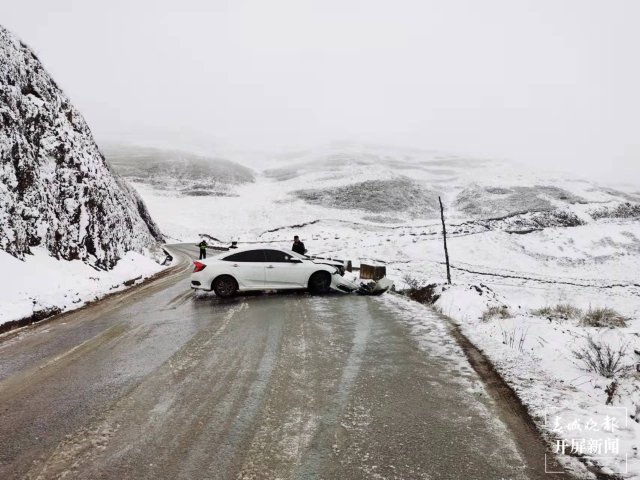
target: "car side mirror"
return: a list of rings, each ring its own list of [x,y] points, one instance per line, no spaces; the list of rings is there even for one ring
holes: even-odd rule
[[[289,261],[291,263],[302,263],[302,260],[295,258],[290,258]]]

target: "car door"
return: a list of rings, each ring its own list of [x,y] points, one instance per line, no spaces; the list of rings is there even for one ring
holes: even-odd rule
[[[309,269],[307,264],[281,250],[269,249],[265,249],[266,264],[265,271],[265,280],[266,288],[284,289],[289,288],[306,288],[308,283]]]
[[[240,289],[250,289],[259,290],[265,287],[265,257],[263,249],[257,249],[238,252],[227,257],[222,260],[228,263],[228,270],[231,274],[238,282]]]

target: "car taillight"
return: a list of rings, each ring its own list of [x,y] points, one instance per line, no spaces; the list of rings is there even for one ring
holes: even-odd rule
[[[193,273],[199,272],[206,268],[206,265],[200,262],[195,261],[194,264],[194,268]]]

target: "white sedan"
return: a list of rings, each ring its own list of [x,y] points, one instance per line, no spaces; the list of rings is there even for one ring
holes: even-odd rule
[[[288,250],[273,248],[254,248],[235,249],[214,258],[194,262],[194,270],[191,276],[191,289],[213,290],[220,297],[232,297],[236,292],[249,291],[299,289],[307,289],[313,293],[325,293],[332,289],[349,292],[358,287],[341,276],[345,269],[339,262],[323,260],[315,260]]]

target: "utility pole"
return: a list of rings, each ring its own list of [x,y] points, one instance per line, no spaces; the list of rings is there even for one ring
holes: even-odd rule
[[[441,210],[441,215],[443,231],[444,247],[446,264],[447,274],[447,278],[448,284],[451,284],[451,277],[449,259],[447,244],[447,238],[445,221],[444,214],[444,209],[441,198],[439,197],[440,208]]]

